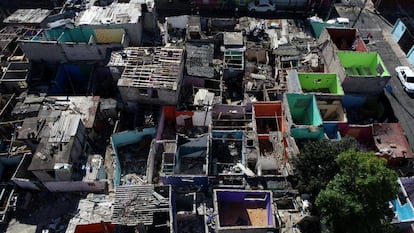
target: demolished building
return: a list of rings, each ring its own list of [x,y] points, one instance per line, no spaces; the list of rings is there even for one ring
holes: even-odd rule
[[[183,74],[184,61],[183,60],[183,49],[170,47],[156,47],[152,48],[138,47],[130,47],[123,50],[112,53],[110,62],[108,64],[112,71],[114,78],[117,82],[123,101],[128,104],[139,103],[149,103],[159,105],[177,105]]]

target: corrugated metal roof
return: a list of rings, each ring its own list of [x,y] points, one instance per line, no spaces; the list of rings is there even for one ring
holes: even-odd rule
[[[76,134],[80,120],[80,116],[78,115],[66,115],[62,114],[58,121],[54,122],[51,128],[48,142],[50,143],[69,142],[70,138]]]
[[[128,3],[119,3],[115,2],[110,5],[105,7],[97,6],[92,6],[88,9],[82,12],[78,20],[78,25],[88,25],[111,24],[131,24],[138,23],[139,19],[141,15],[141,1],[136,0],[132,0]]]
[[[39,24],[44,21],[46,17],[50,15],[52,11],[51,10],[36,8],[38,9],[19,9],[16,11],[11,15],[2,21],[5,23],[18,23],[23,24],[21,23],[34,24]]]

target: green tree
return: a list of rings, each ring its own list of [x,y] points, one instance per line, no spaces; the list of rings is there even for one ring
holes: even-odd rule
[[[316,200],[316,204],[319,208],[321,212],[323,223],[325,223],[330,232],[339,233],[382,233],[393,232],[394,229],[389,222],[393,215],[389,207],[389,202],[395,198],[398,192],[397,175],[394,171],[386,168],[386,160],[377,158],[373,152],[358,152],[351,148],[350,150],[339,155],[336,160],[340,169],[339,173],[329,183],[326,188],[319,193]]]
[[[356,147],[357,143],[353,138],[346,137],[339,141],[334,141],[326,139],[314,141],[308,141],[300,151],[300,154],[293,159],[293,165],[295,169],[295,175],[298,179],[298,189],[302,192],[311,193],[315,197],[328,183],[335,175],[340,170],[335,160],[339,154],[351,148]]]

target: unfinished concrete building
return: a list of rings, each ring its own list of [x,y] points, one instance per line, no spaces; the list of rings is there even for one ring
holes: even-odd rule
[[[280,101],[275,101],[273,102],[257,102],[253,104],[253,123],[257,136],[257,140],[260,154],[256,154],[256,157],[249,157],[248,160],[249,168],[253,168],[258,176],[283,176],[287,177],[293,173],[289,164],[289,156],[288,141],[286,131],[286,126],[285,119],[283,115],[282,102]],[[255,144],[255,140],[253,140],[253,145]]]
[[[99,97],[37,97],[29,96],[15,106],[12,113],[17,118],[23,119],[18,128],[17,135],[17,140],[26,142],[33,155],[27,154],[22,160],[12,179],[17,185],[25,189],[33,189],[38,190],[45,186],[50,191],[83,191],[102,192],[105,188],[105,184],[103,172],[102,161],[97,158],[88,160],[85,153],[88,147],[87,140],[94,127],[96,114],[99,104]],[[88,166],[89,170],[82,170],[82,166]]]
[[[142,45],[143,33],[146,28],[150,33],[156,24],[155,12],[153,12],[155,1],[147,1],[145,2],[137,0],[123,1],[111,1],[110,4],[101,5],[100,1],[94,0],[89,2],[84,6],[80,8],[79,14],[74,21],[76,26],[91,28],[95,30],[108,30],[112,29],[125,31],[126,39],[130,42],[132,46],[138,46]],[[104,34],[107,36],[111,36],[110,32],[109,34]]]
[[[243,36],[241,32],[224,32],[223,41],[223,45],[222,52],[224,52],[224,69],[226,70],[230,69],[237,70],[243,70],[244,68],[244,52],[245,50],[244,45]]]
[[[130,47],[121,51],[113,52],[110,61],[108,65],[111,69],[115,80],[117,80],[117,85],[120,91],[123,100],[125,104],[142,103],[146,103],[160,105],[177,105],[183,74],[184,61],[183,60],[183,49],[170,47]]]
[[[93,182],[90,184],[81,182],[82,177],[80,168],[82,159],[86,133],[85,128],[78,115],[62,114],[58,120],[48,126],[50,133],[42,136],[38,146],[33,156],[31,163],[27,169],[34,174],[49,191],[79,191],[84,189],[84,191],[90,191],[89,187],[97,185]],[[103,191],[102,187],[98,187],[99,191]]]
[[[206,222],[208,219],[206,217],[211,209],[208,210],[205,203],[203,199],[204,195],[203,193],[192,192],[190,191],[185,193],[181,192],[174,192],[174,198],[176,223],[177,227],[175,232],[180,232],[187,233],[191,232],[196,233],[208,233],[208,226]]]
[[[209,161],[210,165],[209,170],[209,174],[217,177],[219,182],[219,187],[235,187],[237,188],[244,187],[245,183],[244,175],[254,176],[254,173],[247,167],[246,160],[246,156],[257,153],[259,147],[254,147],[250,142],[251,147],[247,149],[247,135],[250,135],[251,139],[254,139],[254,135],[252,121],[252,111],[251,106],[229,105],[214,105],[212,111],[212,122],[209,135],[209,155],[210,153]],[[248,151],[246,150],[257,150],[257,151]]]
[[[211,122],[211,112],[205,111],[177,111],[175,107],[171,106],[164,106],[157,133],[155,147],[156,153],[159,160],[160,168],[159,175],[163,183],[171,185],[175,188],[180,188],[189,185],[197,186],[207,188],[208,182],[208,133],[208,126]]]
[[[308,199],[304,199],[300,196],[296,194],[292,195],[284,195],[280,197],[274,199],[274,203],[276,204],[278,216],[281,222],[281,228],[280,233],[292,233],[301,232],[312,224],[316,226],[320,224],[319,222],[319,218],[311,215],[312,203]],[[301,196],[306,196],[305,194]]]
[[[30,69],[30,63],[28,62],[11,62],[7,67],[1,78],[0,82],[7,93],[14,93],[19,94],[26,90],[28,87],[28,81]]]
[[[6,223],[8,219],[9,214],[16,206],[17,199],[16,188],[10,181],[14,173],[18,168],[19,163],[30,150],[27,144],[17,139],[15,132],[15,127],[12,122],[6,120],[10,120],[10,114],[12,106],[15,102],[15,94],[9,95],[4,94],[0,96],[0,118],[2,121],[2,125],[0,125],[0,138],[1,142],[0,151],[0,223]]]
[[[244,85],[244,90],[247,95],[254,101],[256,100],[261,101],[263,100],[263,90],[273,88],[275,82],[275,78],[272,66],[269,65],[270,59],[269,50],[262,44],[254,42],[248,41],[246,43],[246,53],[245,72],[243,81]]]
[[[150,151],[153,137],[155,132],[155,128],[146,128],[141,131],[137,130],[120,132],[112,135],[111,140],[112,147],[114,151],[114,173],[113,175],[114,179],[113,183],[114,187],[126,185],[136,185],[150,183],[152,182],[152,177],[154,166],[154,155]]]
[[[192,76],[209,78],[213,78],[217,75],[213,65],[214,51],[214,44],[187,43],[185,47],[186,53],[186,70],[188,75]]]
[[[28,26],[6,26],[0,30],[0,55],[2,56],[1,61],[1,66],[7,66],[9,62],[23,62],[27,60],[20,48],[17,44],[17,40],[25,38],[30,39],[35,35],[41,30]]]
[[[354,28],[325,28],[322,33],[318,40],[319,47],[326,64],[329,64],[333,57],[337,51],[349,51],[368,52],[367,46],[365,44],[358,30]]]
[[[100,61],[102,62],[108,59],[110,55],[108,52],[113,50],[122,48],[128,45],[128,41],[125,37],[125,30],[121,29],[93,29],[89,27],[83,27],[63,28],[60,27],[56,28],[41,30],[37,35],[30,39],[19,39],[19,46],[20,46],[29,60],[34,61],[45,61],[51,63],[80,62],[79,61],[93,62]],[[41,51],[50,51],[46,54]]]
[[[341,98],[344,94],[340,81],[337,77],[337,75],[333,73],[299,73],[295,70],[288,70],[288,80],[287,84],[288,88],[288,92],[297,93],[313,93],[318,96],[323,97],[337,97]]]
[[[214,192],[214,209],[217,214],[215,218],[216,232],[220,233],[223,232],[256,232],[260,233],[277,232],[279,231],[280,223],[276,216],[276,210],[273,203],[272,194],[270,191],[260,191],[238,190],[228,190],[216,189]]]
[[[217,103],[221,103],[221,96],[223,93],[223,87],[221,86],[222,80],[219,79],[220,71],[220,66],[221,60],[214,59],[214,43],[206,42],[198,41],[200,42],[186,42],[186,74],[183,81],[181,92],[182,100],[182,105],[186,106],[187,109],[200,109],[207,106],[211,106]]]
[[[283,99],[283,94],[287,91],[288,71],[292,69],[296,69],[302,72],[322,72],[322,66],[318,54],[314,52],[317,47],[316,41],[307,33],[300,21],[296,22],[292,20],[283,20],[269,21],[271,29],[266,29],[271,37],[270,42],[271,40],[272,53],[275,57],[275,75],[276,81],[274,87],[264,89],[264,97],[265,101],[274,101]]]

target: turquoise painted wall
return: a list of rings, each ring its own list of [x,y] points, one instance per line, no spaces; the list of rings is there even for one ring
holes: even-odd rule
[[[111,136],[111,140],[112,146],[114,150],[115,156],[115,160],[116,166],[115,164],[114,179],[114,186],[116,187],[120,185],[121,175],[121,171],[120,162],[118,156],[118,147],[123,146],[135,143],[140,141],[144,136],[149,135],[154,136],[156,131],[155,128],[146,128],[141,131],[137,130],[130,131],[126,131],[114,134]]]
[[[292,137],[300,139],[309,138],[321,138],[325,135],[322,127],[323,123],[320,114],[316,101],[314,94],[305,94],[287,93],[286,96],[288,102],[289,108],[293,122],[297,126],[295,126],[290,129]]]
[[[404,23],[403,23],[399,18],[393,27],[393,28],[391,33],[393,38],[396,42],[398,42],[406,30],[406,27]]]
[[[47,38],[49,41],[68,42],[81,42],[88,43],[89,39],[92,35],[96,39],[95,35],[94,30],[90,28],[76,27],[77,28],[70,29],[56,28],[47,30],[46,33]]]

